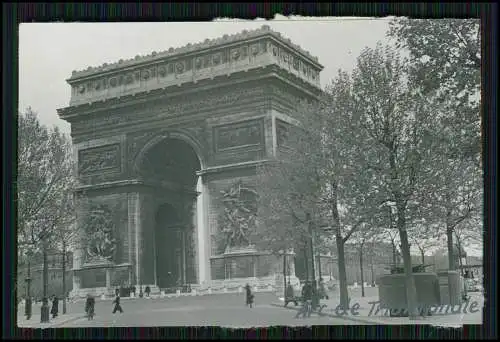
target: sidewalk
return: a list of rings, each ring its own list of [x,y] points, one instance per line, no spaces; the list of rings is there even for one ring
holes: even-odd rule
[[[17,317],[17,326],[21,328],[50,328],[81,318],[85,317],[84,313],[80,312],[72,312],[69,304],[67,309],[68,309],[66,314],[62,314],[62,309],[59,310],[59,315],[55,318],[50,317],[49,323],[40,323],[41,315],[41,304],[34,304],[32,307],[32,315],[29,321],[26,317],[24,305],[20,305],[18,310]]]
[[[328,300],[321,300],[322,309],[318,312],[313,312],[312,316],[329,316],[333,318],[340,318],[348,320],[360,322],[362,324],[387,325],[418,324],[427,324],[443,326],[461,326],[464,324],[482,324],[482,308],[484,303],[484,299],[473,295],[470,302],[475,301],[479,304],[475,308],[476,312],[470,313],[470,306],[466,309],[467,313],[463,313],[465,304],[458,310],[458,306],[456,308],[459,313],[452,313],[451,307],[447,314],[445,306],[440,313],[438,308],[432,316],[421,317],[420,315],[416,320],[411,320],[407,317],[390,317],[387,310],[377,308],[378,296],[368,296],[364,297],[358,296],[353,296],[350,301],[350,309],[345,312],[337,308],[339,302],[338,293],[332,293]],[[287,308],[293,310],[299,310],[300,306],[295,307],[293,303],[289,303]],[[284,304],[281,297],[279,302],[272,304],[283,307]]]
[[[18,320],[17,325],[20,328],[39,328],[43,329],[48,328],[52,328],[62,324],[76,320],[85,317],[85,315],[81,313],[70,313],[57,316],[54,320],[51,316],[49,323],[40,323],[40,313],[37,314],[33,314],[29,320],[26,319],[26,316],[22,316],[18,315],[17,320]]]

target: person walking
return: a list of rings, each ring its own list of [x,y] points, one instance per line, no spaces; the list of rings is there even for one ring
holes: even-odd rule
[[[322,278],[320,278],[319,287],[319,295],[320,299],[324,299],[328,300],[329,298],[329,296],[328,296],[325,283]]]
[[[51,310],[52,318],[54,318],[58,316],[58,299],[54,294],[52,297],[52,306]]]
[[[295,318],[299,318],[300,314],[302,314],[302,318],[305,318],[306,314],[309,318],[310,317],[312,310],[312,301],[313,289],[311,283],[308,281],[306,281],[302,289],[302,294],[301,292],[303,305],[302,307],[297,313],[295,317]]]
[[[246,306],[250,306],[252,308],[254,300],[254,296],[252,292],[251,293],[251,288],[249,284],[247,283],[245,287],[246,295]]]
[[[296,306],[298,305],[297,300],[295,297],[293,286],[290,284],[288,284],[285,293],[285,307],[289,304],[287,303],[293,302],[295,305]]]
[[[146,286],[145,291],[146,297],[149,297],[150,296],[150,292],[151,290],[149,286]]]
[[[113,302],[115,304],[112,314],[116,313],[116,311],[120,311],[120,313],[123,313],[123,310],[120,304],[120,297],[118,294]]]
[[[95,314],[95,298],[89,293],[87,296],[85,308],[86,315],[87,313],[88,320],[93,320],[93,318]]]

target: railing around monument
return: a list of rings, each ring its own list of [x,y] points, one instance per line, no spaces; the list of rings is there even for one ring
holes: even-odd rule
[[[283,271],[281,258],[270,253],[260,252],[250,247],[245,248],[234,248],[228,249],[224,254],[211,257],[211,268],[212,280],[209,285],[210,293],[231,292],[241,292],[242,287],[249,283],[254,291],[270,291],[280,293],[284,291],[283,284],[283,275],[279,276]],[[287,278],[292,279],[292,284],[295,288],[299,282],[294,275],[287,274]]]
[[[80,278],[80,287],[75,295],[80,297],[90,293],[94,295],[113,295],[116,289],[131,284],[132,279],[131,278],[132,265],[129,263],[115,264],[106,260],[97,260],[85,263],[79,268],[73,270],[74,274]]]

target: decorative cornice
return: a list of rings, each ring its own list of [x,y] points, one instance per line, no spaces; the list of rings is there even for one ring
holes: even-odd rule
[[[117,63],[74,73],[67,81],[72,86],[70,107],[76,107],[118,99],[123,102],[128,96],[140,96],[158,91],[179,92],[182,85],[192,85],[226,77],[235,74],[245,74],[250,70],[254,76],[270,71],[269,67],[275,67],[295,76],[306,87],[321,88],[319,73],[324,68],[308,53],[265,26],[260,29],[213,40],[208,40],[201,44],[189,45],[185,47]]]
[[[196,174],[199,176],[203,176],[209,174],[218,173],[222,172],[248,168],[260,166],[265,164],[269,164],[275,162],[272,160],[264,159],[264,160],[244,162],[224,165],[209,167],[199,171]]]
[[[226,35],[212,40],[206,39],[202,42],[194,44],[190,43],[184,46],[177,48],[170,48],[167,50],[159,52],[153,51],[151,54],[143,56],[137,55],[133,58],[125,60],[121,59],[117,62],[113,63],[104,63],[100,66],[94,67],[89,66],[87,69],[78,71],[74,70],[67,82],[95,74],[133,66],[143,63],[154,62],[168,57],[172,57],[194,52],[200,52],[204,50],[258,37],[268,34],[276,38],[281,42],[285,44],[316,64],[320,69],[324,68],[318,62],[318,57],[312,56],[308,51],[293,43],[288,39],[284,38],[279,32],[274,31],[266,24],[261,27],[250,31],[246,30],[232,35]]]

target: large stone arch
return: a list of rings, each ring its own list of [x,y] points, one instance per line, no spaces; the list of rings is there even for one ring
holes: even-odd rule
[[[296,123],[293,118],[297,99],[318,99],[321,92],[319,73],[322,69],[316,58],[286,40],[267,26],[257,30],[168,51],[75,72],[67,81],[72,88],[69,106],[58,110],[60,117],[70,123],[78,169],[79,187],[76,191],[96,202],[116,206],[116,226],[120,235],[116,247],[116,260],[109,267],[121,276],[106,277],[106,286],[110,291],[109,278],[113,287],[123,281],[139,286],[155,286],[156,262],[151,253],[154,244],[153,227],[156,207],[169,200],[180,208],[197,211],[192,225],[196,227],[197,284],[213,286],[216,279],[211,269],[211,260],[220,260],[221,254],[214,248],[219,226],[218,214],[225,208],[218,196],[239,178],[250,184],[255,180],[257,166],[288,154],[281,138]],[[176,192],[166,181],[162,183],[141,176],[139,172],[145,155],[166,139],[176,139],[183,142],[193,150],[200,166],[194,173],[198,182],[189,195],[196,196],[196,210],[192,204],[180,205],[176,199],[160,198],[166,193]],[[79,283],[77,272],[81,267],[80,257],[75,253],[75,285]],[[254,280],[242,279],[243,283]]]
[[[198,138],[194,137],[189,131],[180,129],[174,129],[161,132],[154,135],[148,140],[144,144],[135,157],[133,163],[133,170],[136,175],[140,168],[145,154],[152,148],[156,145],[167,139],[177,139],[182,141],[189,145],[193,150],[196,154],[201,167],[201,169],[205,169],[207,165],[206,159],[206,153],[204,153],[204,149],[200,143]]]

